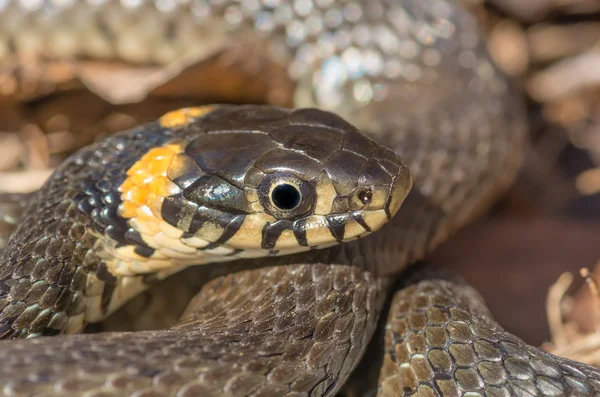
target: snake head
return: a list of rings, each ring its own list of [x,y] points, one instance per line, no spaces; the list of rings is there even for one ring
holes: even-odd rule
[[[159,223],[159,233],[147,233],[150,229],[141,223],[138,206],[132,209],[126,200],[121,207],[121,213],[152,248],[168,257],[177,257],[197,264],[243,258],[285,254],[329,246],[361,237],[377,230],[397,212],[411,187],[411,180],[407,168],[395,153],[371,140],[341,118],[331,113],[313,109],[289,110],[264,106],[221,106],[205,112],[190,109],[177,112],[179,120],[182,112],[200,115],[174,126],[180,129],[177,140],[166,145],[172,154],[164,157],[164,148],[157,148],[161,155],[161,187],[150,189],[145,201]],[[153,154],[144,160],[141,168],[152,168]],[[178,119],[171,114],[162,120]],[[125,181],[126,191],[132,182]]]

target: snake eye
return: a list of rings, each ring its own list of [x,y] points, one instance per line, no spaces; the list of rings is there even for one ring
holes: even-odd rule
[[[293,220],[306,215],[313,209],[315,201],[315,196],[313,187],[305,181],[291,174],[277,172],[266,176],[260,184],[258,190],[259,199],[266,213],[267,213],[278,219]]]
[[[302,197],[300,192],[297,188],[292,185],[283,183],[279,185],[274,188],[271,194],[271,198],[274,205],[280,209],[286,211],[292,210],[297,207],[300,203]]]

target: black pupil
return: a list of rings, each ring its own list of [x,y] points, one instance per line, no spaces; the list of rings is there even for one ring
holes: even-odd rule
[[[372,193],[371,190],[367,189],[360,192],[359,191],[358,197],[364,205],[368,205],[371,201],[372,197]]]
[[[282,210],[292,210],[300,204],[301,197],[300,193],[294,186],[287,184],[283,184],[276,186],[272,192],[272,199],[275,206]]]

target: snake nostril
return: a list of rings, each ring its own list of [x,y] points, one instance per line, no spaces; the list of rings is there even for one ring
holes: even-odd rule
[[[364,205],[368,205],[371,202],[372,198],[372,194],[373,196],[371,189],[367,189],[360,191],[358,194],[358,198]]]

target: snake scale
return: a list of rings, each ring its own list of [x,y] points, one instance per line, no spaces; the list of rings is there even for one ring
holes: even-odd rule
[[[17,224],[0,258],[0,335],[7,340],[0,342],[0,394],[7,396],[254,396],[333,396],[340,390],[362,357],[391,293],[380,362],[362,363],[379,374],[368,396],[479,396],[596,395],[600,390],[600,372],[591,367],[547,354],[506,333],[494,322],[475,290],[458,282],[426,276],[395,291],[392,279],[481,212],[510,185],[520,165],[525,138],[525,118],[520,99],[488,57],[474,18],[458,5],[442,0],[127,0],[0,1],[0,57],[36,51],[48,59],[102,58],[145,64],[165,63],[195,48],[221,48],[233,43],[257,43],[266,59],[284,68],[294,85],[293,110],[269,105],[225,105],[183,109],[80,150],[62,164],[41,189],[16,206],[0,206],[4,219]],[[101,319],[149,285],[193,263],[232,270],[208,282],[192,300],[178,324],[165,330],[67,335]],[[266,95],[267,102],[278,103],[277,87],[272,83]]]

